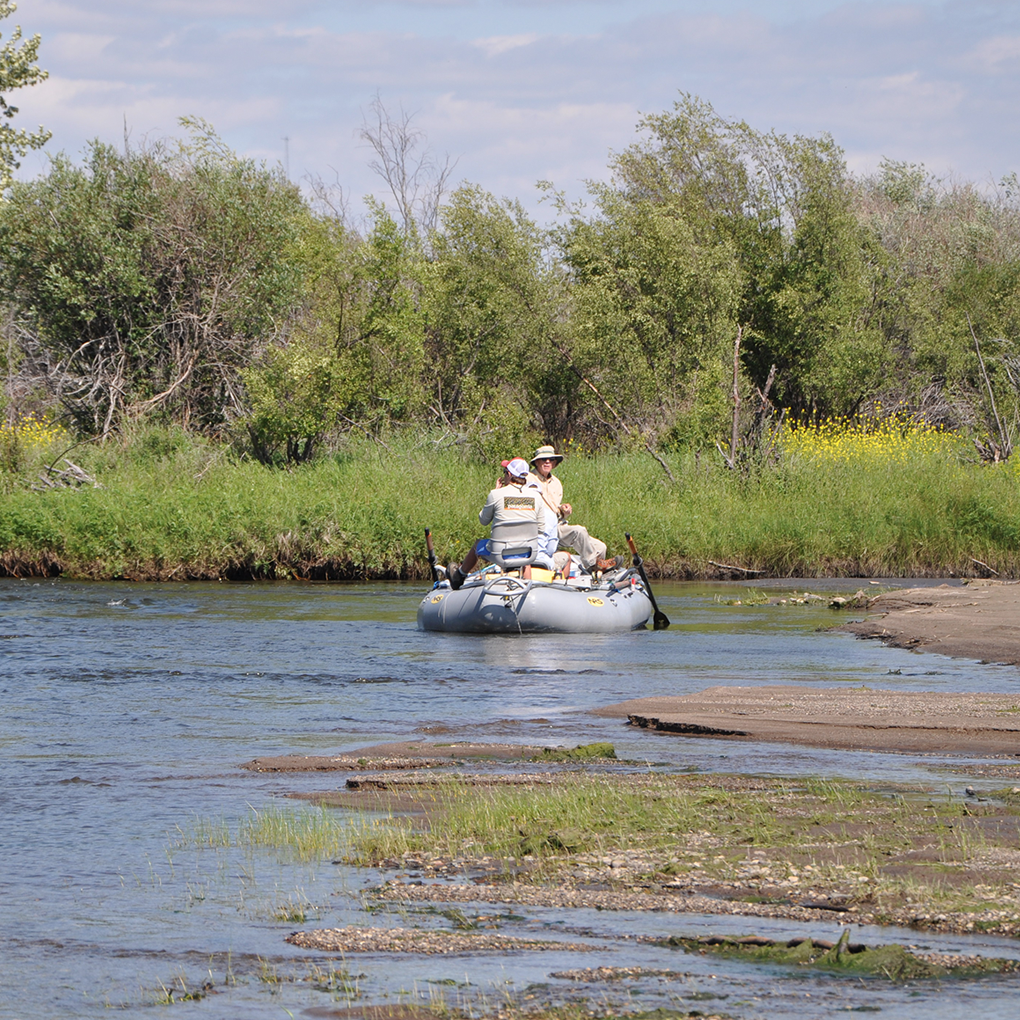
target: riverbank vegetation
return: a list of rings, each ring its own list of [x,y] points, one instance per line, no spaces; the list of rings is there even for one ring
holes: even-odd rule
[[[493,468],[437,435],[390,436],[386,446],[365,438],[287,471],[233,455],[230,446],[176,429],[146,427],[67,451],[67,435],[54,438],[31,424],[6,449],[18,473],[7,472],[0,510],[0,568],[14,576],[65,574],[86,578],[169,579],[424,579],[428,573],[422,528],[431,526],[441,562],[459,558],[478,527],[477,506],[494,479]],[[786,434],[779,463],[746,472],[731,472],[715,457],[688,450],[662,454],[674,481],[646,453],[626,452],[570,457],[560,469],[577,516],[614,551],[625,552],[623,532],[632,532],[657,576],[676,578],[784,576],[956,576],[1020,575],[1020,496],[1015,460],[990,466],[974,463],[963,440],[952,434],[918,430],[834,440],[822,429]],[[52,462],[64,471],[47,473]]]
[[[385,447],[367,437],[287,471],[237,456],[223,443],[174,429],[147,427],[67,451],[67,435],[55,441],[33,424],[7,450],[19,470],[7,473],[0,508],[0,569],[13,576],[65,574],[86,578],[169,579],[424,579],[428,574],[422,528],[431,526],[441,562],[459,558],[478,527],[477,506],[494,479],[493,469],[441,435],[390,435]],[[609,543],[611,552],[625,552],[624,531],[633,533],[656,576],[674,578],[788,576],[957,576],[1020,575],[1020,490],[1016,460],[988,466],[976,463],[959,436],[924,429],[834,438],[822,429],[786,434],[778,463],[744,472],[729,471],[718,458],[690,450],[663,453],[673,481],[642,451],[571,456],[559,469],[578,518]],[[64,477],[45,471],[55,461]]]
[[[588,204],[573,204],[544,184],[551,222],[541,225],[517,202],[467,183],[448,191],[450,166],[430,159],[421,133],[377,104],[363,132],[389,193],[358,220],[337,190],[312,181],[302,191],[276,169],[237,157],[203,121],[183,119],[184,136],[120,150],[96,140],[79,163],[59,154],[40,178],[12,183],[0,208],[0,297],[3,301],[0,560],[8,573],[68,572],[84,577],[422,578],[421,533],[431,525],[442,557],[460,558],[497,460],[551,440],[569,454],[560,471],[580,521],[617,551],[630,530],[660,576],[1020,574],[1013,439],[1020,416],[1020,189],[1013,175],[991,189],[933,178],[924,168],[888,160],[871,176],[854,177],[829,136],[791,138],[723,118],[697,97],[683,95],[671,110],[641,120],[636,141],[611,156],[606,181],[591,183]]]

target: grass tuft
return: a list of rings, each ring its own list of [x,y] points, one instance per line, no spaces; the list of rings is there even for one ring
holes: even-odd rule
[[[349,825],[328,808],[303,807],[298,809],[281,808],[272,803],[260,809],[251,808],[251,814],[239,823],[235,831],[224,821],[213,821],[197,818],[186,828],[178,826],[174,847],[225,848],[233,846],[244,848],[266,848],[284,852],[301,861],[313,861],[335,856],[348,846],[351,830]]]

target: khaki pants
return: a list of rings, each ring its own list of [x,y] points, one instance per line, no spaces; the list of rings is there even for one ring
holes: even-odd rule
[[[603,542],[589,535],[587,529],[582,526],[568,523],[559,523],[558,528],[559,544],[577,551],[582,568],[589,571],[594,568],[598,560],[606,557],[607,547]]]

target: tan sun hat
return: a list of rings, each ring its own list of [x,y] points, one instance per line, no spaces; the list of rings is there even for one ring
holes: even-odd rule
[[[564,459],[563,455],[558,454],[552,445],[546,445],[538,448],[535,453],[530,463],[533,465],[539,460],[546,459],[553,459],[558,463]]]

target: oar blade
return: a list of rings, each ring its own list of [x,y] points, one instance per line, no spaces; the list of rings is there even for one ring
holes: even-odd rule
[[[439,576],[433,542],[430,528],[426,527],[425,533],[427,556],[434,585],[439,582]]]

